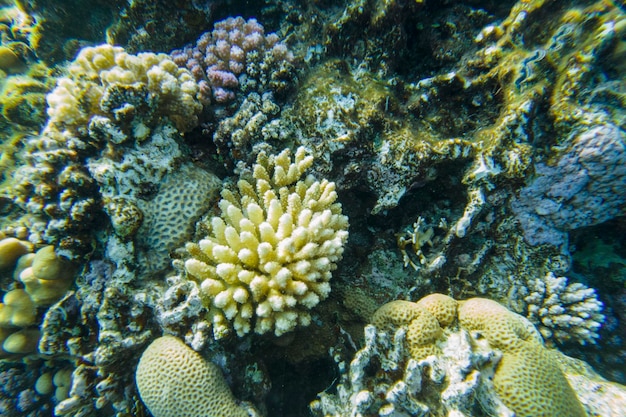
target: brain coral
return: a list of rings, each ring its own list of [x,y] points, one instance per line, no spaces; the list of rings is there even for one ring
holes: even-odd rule
[[[494,301],[480,298],[458,301],[442,294],[431,294],[416,302],[398,300],[382,305],[365,328],[364,345],[348,364],[342,353],[333,352],[340,369],[339,382],[334,392],[324,391],[310,404],[314,415],[329,417],[350,416],[502,416],[535,417],[620,415],[621,394],[605,394],[612,389],[601,385],[601,381],[583,384],[581,366],[559,352],[545,347],[538,332],[528,320]],[[611,407],[618,412],[607,411]]]
[[[327,297],[330,291],[329,281],[337,261],[341,258],[348,235],[348,218],[341,214],[341,206],[336,200],[335,184],[326,180],[317,181],[311,176],[300,179],[313,162],[313,158],[306,155],[304,148],[299,148],[292,163],[290,152],[286,150],[275,156],[268,156],[263,152],[259,154],[251,180],[242,178],[238,182],[238,191],[224,190],[219,204],[221,216],[212,218],[208,223],[211,235],[197,243],[189,243],[186,248],[192,257],[184,263],[188,277],[200,283],[201,295],[208,310],[215,338],[226,336],[232,326],[239,336],[248,333],[253,325],[256,332],[262,334],[272,331],[279,336],[295,328],[297,324],[308,325],[310,321],[308,310]]]
[[[136,370],[136,383],[141,399],[154,417],[174,417],[178,416],[195,417],[246,417],[250,415],[246,407],[239,405],[230,390],[219,368],[214,364],[205,360],[196,352],[187,346],[180,340],[172,336],[164,336],[154,340],[143,353]]]
[[[406,340],[407,348],[413,358],[418,359],[422,359],[440,353],[434,342],[441,334],[441,329],[440,324],[434,315],[433,315],[426,309],[412,302],[401,300],[396,300],[384,305],[377,310],[372,319],[372,323],[379,329],[390,330],[392,331],[399,326],[407,326]]]
[[[587,415],[576,395],[550,351],[543,346],[537,332],[527,320],[494,301],[480,298],[474,298],[461,303],[459,310],[459,320],[462,327],[469,331],[478,332],[488,340],[490,345],[502,349],[502,358],[496,369],[493,381],[495,390],[504,403],[520,417],[553,416],[571,416],[582,417]]]
[[[210,205],[217,200],[218,192],[222,185],[221,180],[214,175],[191,164],[183,164],[175,172],[171,172],[162,179],[159,191],[155,197],[149,202],[139,201],[141,209],[145,216],[144,222],[140,228],[137,239],[139,251],[138,259],[144,274],[153,274],[166,268],[171,263],[170,252],[181,245],[190,238],[193,232],[193,226]]]

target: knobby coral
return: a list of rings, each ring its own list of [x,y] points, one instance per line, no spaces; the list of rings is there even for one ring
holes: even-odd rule
[[[344,244],[348,236],[348,219],[341,212],[334,183],[326,180],[318,181],[311,176],[303,177],[304,173],[314,162],[302,147],[297,150],[293,162],[288,149],[273,157],[262,152],[258,156],[251,179],[240,178],[236,190],[224,190],[219,205],[222,214],[209,220],[210,235],[196,243],[189,243],[186,250],[192,255],[185,263],[185,270],[190,278],[200,284],[201,297],[208,310],[215,338],[226,336],[232,326],[239,336],[247,334],[253,325],[255,332],[262,334],[272,331],[278,336],[290,331],[298,324],[307,325],[312,321],[308,311],[329,295],[331,273],[342,256]]]

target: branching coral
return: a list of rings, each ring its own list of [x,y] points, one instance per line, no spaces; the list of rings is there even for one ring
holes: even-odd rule
[[[249,333],[252,326],[257,333],[273,332],[279,336],[294,329],[297,324],[308,325],[311,319],[308,311],[330,294],[331,273],[341,258],[348,235],[348,220],[341,212],[334,183],[325,180],[317,181],[311,176],[303,178],[304,172],[313,164],[313,158],[306,155],[304,148],[299,148],[292,162],[288,149],[273,157],[260,152],[251,179],[241,178],[237,184],[238,190],[224,190],[219,205],[222,213],[220,217],[213,217],[208,223],[211,235],[197,243],[189,243],[186,248],[192,257],[185,262],[185,269],[189,277],[200,284],[201,295],[208,309],[215,336],[219,338],[227,334],[232,325],[239,336]]]
[[[198,87],[190,72],[180,68],[165,54],[142,53],[137,55],[128,54],[121,48],[108,45],[84,48],[70,65],[67,76],[59,79],[56,88],[47,96],[49,120],[40,137],[32,140],[27,145],[25,158],[29,164],[17,171],[17,200],[33,216],[30,240],[37,242],[43,241],[56,244],[69,256],[83,255],[90,246],[91,232],[99,212],[100,195],[95,181],[85,167],[86,160],[93,156],[91,174],[95,171],[93,160],[112,159],[122,153],[123,145],[148,142],[151,137],[173,125],[180,131],[188,131],[197,124],[202,105],[197,99]]]
[[[279,37],[275,34],[265,34],[263,26],[254,19],[244,20],[241,16],[217,22],[213,31],[205,33],[199,38],[195,46],[189,46],[172,52],[172,58],[179,66],[188,68],[195,76],[200,88],[202,98],[205,103],[212,98],[219,103],[231,102],[235,97],[235,92],[242,86],[248,91],[253,90],[259,92],[270,90],[279,93],[288,86],[290,79],[294,77],[292,61],[295,59],[284,43],[279,42]]]
[[[575,340],[581,344],[594,343],[599,336],[598,331],[604,319],[602,312],[603,304],[598,300],[595,290],[580,283],[574,283],[568,284],[566,277],[556,277],[551,271],[542,279],[531,280],[523,293],[526,294],[523,298],[527,318],[536,325],[546,341],[561,343]]]

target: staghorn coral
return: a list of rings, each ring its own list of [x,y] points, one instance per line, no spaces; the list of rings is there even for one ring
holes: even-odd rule
[[[530,280],[520,292],[519,297],[523,307],[520,313],[525,314],[530,321],[537,326],[546,342],[563,344],[569,341],[575,341],[581,344],[591,343],[595,344],[599,336],[598,332],[605,318],[602,313],[603,305],[597,298],[595,290],[580,283],[569,283],[567,277],[557,277],[550,271],[543,279]]]
[[[138,390],[142,400],[154,417],[172,417],[182,415],[191,417],[210,416],[237,417],[249,417],[259,415],[249,404],[239,404],[232,394],[218,366],[206,360],[174,336],[163,336],[153,341],[143,353],[136,370],[136,381]]]
[[[197,243],[189,243],[186,247],[191,257],[185,261],[185,271],[190,279],[199,283],[201,297],[206,305],[215,338],[225,337],[232,326],[240,337],[254,328],[255,332],[281,335],[294,329],[297,324],[308,325],[311,320],[308,311],[329,295],[331,273],[341,258],[348,235],[348,218],[342,214],[333,183],[326,180],[317,181],[311,176],[302,178],[314,159],[306,154],[304,148],[298,148],[292,161],[288,149],[273,157],[260,152],[251,180],[240,178],[237,191],[224,190],[219,204],[222,214],[206,222],[211,234]]]

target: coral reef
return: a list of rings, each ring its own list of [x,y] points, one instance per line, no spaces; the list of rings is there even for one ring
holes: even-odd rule
[[[145,217],[138,230],[137,245],[139,252],[139,262],[144,274],[153,274],[168,267],[171,263],[170,252],[178,248],[192,237],[196,222],[217,199],[222,183],[215,175],[190,164],[186,164],[164,177],[160,186],[159,191],[150,202],[139,201],[139,206]]]
[[[185,246],[191,257],[185,261],[185,270],[190,280],[197,282],[208,311],[208,318],[216,338],[223,338],[233,328],[240,337],[253,329],[257,334],[272,332],[279,336],[294,329],[296,325],[308,325],[311,319],[308,311],[329,295],[331,274],[341,257],[348,234],[347,216],[342,215],[333,183],[303,176],[314,160],[303,148],[298,148],[292,162],[289,150],[272,157],[260,152],[251,178],[242,177],[237,184],[238,191],[224,190],[219,204],[222,214],[206,222],[211,235],[197,243],[191,243]]]
[[[0,414],[12,417],[170,415],[176,400],[185,414],[212,414],[198,409],[222,404],[235,415],[307,416],[311,399],[315,415],[344,416],[407,415],[560,415],[621,416],[626,406],[624,387],[602,379],[577,357],[611,380],[626,383],[626,255],[624,211],[626,14],[622,5],[601,0],[414,1],[382,0],[150,1],[0,0]],[[197,369],[207,370],[217,401],[207,389],[187,390]],[[152,355],[164,343],[169,356]]]
[[[24,286],[25,291],[36,305],[49,305],[58,300],[68,291],[73,282],[75,273],[75,267],[67,260],[57,254],[53,246],[49,245],[37,250],[33,257],[22,262],[22,258],[18,261],[22,270],[19,274],[19,279]]]
[[[166,52],[178,45],[191,39],[204,29],[211,20],[213,9],[221,2],[212,0],[209,4],[194,2],[187,4],[173,4],[167,1],[134,1],[130,3],[123,1],[98,1],[88,5],[76,0],[70,0],[60,3],[48,0],[20,0],[15,2],[18,10],[25,17],[34,17],[34,21],[29,25],[25,40],[36,53],[38,57],[52,64],[73,58],[79,49],[88,44],[106,43],[125,46],[131,52],[147,51]]]
[[[41,334],[39,327],[43,320],[43,312],[52,304],[64,297],[74,282],[76,268],[68,260],[61,257],[56,253],[53,246],[45,246],[34,252],[33,244],[13,238],[0,239],[0,271],[10,279],[2,279],[2,285],[6,288],[13,288],[5,292],[0,305],[0,357],[7,358],[20,358],[37,352]]]
[[[268,143],[275,143],[283,145],[289,133],[283,124],[277,118],[281,109],[274,99],[272,93],[265,93],[261,96],[255,91],[247,95],[236,112],[231,116],[225,118],[218,123],[213,138],[219,154],[225,157],[225,164],[232,165],[233,161],[253,161],[252,156],[259,152],[254,146],[266,147]]]
[[[541,337],[527,320],[491,300],[476,298],[459,302],[440,294],[431,294],[417,302],[395,301],[381,307],[365,330],[365,344],[348,364],[343,362],[345,353],[337,347],[334,352],[341,374],[336,394],[322,392],[311,405],[312,412],[322,416],[370,415],[443,415],[468,416],[477,414],[507,416],[562,415],[618,415],[619,404],[623,403],[624,389],[610,384],[574,360],[543,346]],[[595,383],[605,388],[593,395],[588,388]]]
[[[32,241],[55,243],[70,257],[80,257],[90,250],[92,237],[90,230],[97,222],[101,195],[98,191],[98,185],[111,187],[110,170],[103,168],[96,158],[118,159],[115,155],[126,140],[134,144],[152,138],[162,136],[163,130],[173,137],[173,132],[162,126],[164,117],[183,132],[194,126],[202,106],[196,99],[197,87],[190,73],[177,67],[166,55],[146,53],[135,56],[126,53],[122,48],[102,45],[94,48],[84,48],[70,67],[68,76],[58,80],[57,87],[47,96],[49,120],[40,137],[29,141],[25,158],[29,164],[18,170],[17,199],[33,218],[29,220]],[[85,167],[88,157],[94,158],[90,166],[91,176]],[[156,160],[152,164],[162,165],[168,162]]]
[[[204,33],[193,46],[187,46],[171,53],[172,58],[179,66],[187,68],[196,77],[205,104],[211,100],[222,104],[235,100],[235,93],[240,89],[244,92],[255,91],[259,93],[270,91],[277,93],[284,93],[293,77],[293,56],[284,43],[280,42],[277,34],[265,34],[263,26],[254,19],[245,20],[241,17],[230,18],[215,23],[213,31]]]
[[[603,304],[597,298],[596,291],[580,283],[569,283],[567,277],[556,277],[551,271],[542,279],[531,280],[519,289],[520,294],[516,294],[516,298],[521,298],[522,307],[515,307],[522,313],[537,327],[546,342],[555,343],[565,343],[569,341],[575,341],[581,344],[595,343],[599,336],[598,332],[606,317],[602,314]],[[516,300],[510,300],[511,305],[517,305]]]
[[[183,414],[192,417],[215,415],[227,417],[251,417],[259,414],[249,405],[240,405],[233,396],[219,368],[214,364],[205,360],[196,352],[187,346],[180,340],[172,336],[164,336],[153,341],[143,353],[136,370],[136,378],[138,390],[142,400],[154,417],[171,417]]]
[[[195,126],[202,105],[195,99],[198,91],[191,75],[188,71],[179,68],[164,54],[140,53],[136,55],[129,54],[122,48],[104,44],[96,47],[83,48],[68,69],[69,75],[58,80],[56,88],[47,96],[49,121],[44,133],[54,137],[54,133],[67,131],[66,136],[77,135],[80,128],[88,128],[94,116],[110,117],[114,121],[130,123],[130,132],[112,132],[110,139],[115,143],[121,143],[132,131],[137,139],[141,140],[160,117],[168,117],[180,131],[185,131]]]
[[[45,98],[51,87],[45,80],[41,80],[34,77],[21,75],[17,76],[9,77],[4,84],[0,96],[0,104],[3,117],[10,122],[29,128],[38,128],[44,125],[46,120],[46,100]]]

